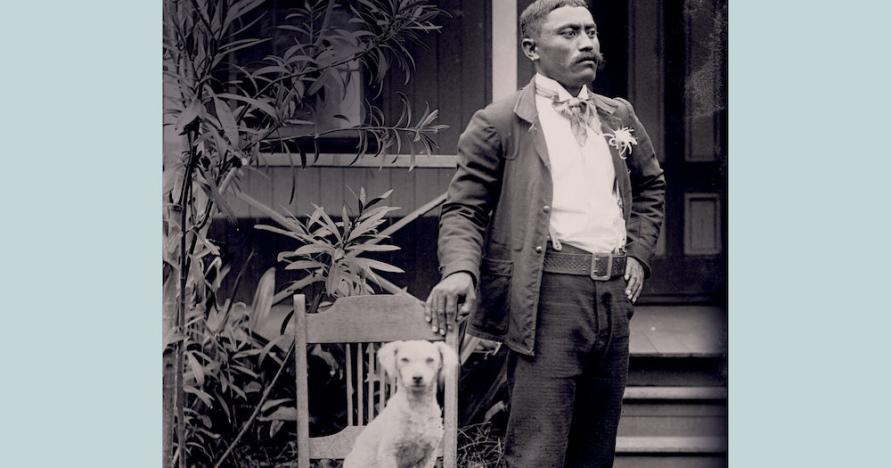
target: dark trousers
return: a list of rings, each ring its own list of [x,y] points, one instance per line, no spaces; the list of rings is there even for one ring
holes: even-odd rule
[[[508,379],[511,403],[506,437],[505,458],[510,468],[548,468],[613,467],[617,431],[628,368],[629,320],[634,308],[624,293],[625,281],[620,277],[607,281],[596,281],[584,276],[544,273],[541,287],[534,358],[512,352],[508,355]]]

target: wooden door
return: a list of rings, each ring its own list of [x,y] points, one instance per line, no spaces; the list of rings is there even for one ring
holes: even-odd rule
[[[646,287],[647,300],[653,302],[687,302],[694,301],[723,302],[726,297],[727,269],[727,46],[727,0],[686,0],[660,2],[662,10],[662,61],[664,98],[663,121],[663,164],[668,184],[665,224],[653,268],[656,274]]]

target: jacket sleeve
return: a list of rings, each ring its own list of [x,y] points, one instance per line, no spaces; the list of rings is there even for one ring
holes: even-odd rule
[[[438,250],[442,278],[459,271],[467,271],[478,284],[482,248],[492,209],[499,198],[503,165],[501,140],[487,115],[487,109],[482,109],[473,115],[467,127],[459,138],[457,170],[449,186],[447,198],[441,210]]]
[[[640,261],[644,267],[646,278],[651,275],[650,262],[654,253],[664,217],[666,184],[664,174],[656,157],[652,143],[643,126],[637,117],[631,104],[622,98],[616,100],[623,104],[625,115],[623,120],[633,129],[637,142],[627,160],[632,190],[632,203],[629,221],[626,227],[627,235],[626,251],[628,255]]]

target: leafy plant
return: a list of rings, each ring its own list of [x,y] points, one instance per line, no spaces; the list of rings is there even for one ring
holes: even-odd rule
[[[408,0],[309,1],[290,13],[279,27],[290,45],[281,53],[248,60],[250,52],[273,38],[255,37],[256,27],[268,12],[262,0],[165,0],[163,58],[165,123],[181,141],[182,151],[165,160],[163,191],[164,273],[164,464],[172,466],[175,454],[179,467],[189,466],[187,449],[175,451],[175,444],[196,448],[191,437],[208,437],[194,443],[203,447],[219,433],[205,427],[208,433],[186,428],[203,422],[201,406],[221,405],[222,398],[203,389],[218,382],[227,402],[243,400],[252,393],[233,383],[262,375],[246,361],[260,344],[247,339],[249,329],[240,309],[215,297],[227,267],[223,265],[218,247],[207,237],[210,224],[220,213],[232,216],[228,200],[231,192],[239,192],[239,179],[245,172],[255,170],[261,148],[297,153],[305,166],[309,147],[318,157],[320,138],[340,132],[358,135],[357,157],[373,148],[377,155],[407,143],[414,155],[416,145],[429,155],[434,143],[432,136],[444,127],[434,124],[436,111],[427,110],[414,122],[407,104],[396,124],[385,124],[382,113],[367,102],[362,106],[362,121],[326,128],[314,117],[326,98],[347,85],[353,74],[344,72],[349,66],[358,65],[368,82],[379,86],[393,61],[410,76],[413,61],[405,45],[438,28],[432,22],[442,11],[426,1]],[[337,293],[362,285],[351,280],[358,266],[339,260],[326,272],[338,275],[330,282]],[[334,27],[332,17],[347,11],[350,16],[349,29]],[[274,298],[269,290],[260,296]],[[296,127],[304,131],[287,132]],[[312,232],[322,233],[315,225]]]
[[[378,228],[385,222],[387,214],[399,208],[380,205],[391,195],[392,189],[379,196],[367,200],[364,186],[356,197],[358,211],[353,217],[344,205],[339,221],[334,221],[323,207],[316,206],[305,223],[293,216],[286,217],[272,216],[281,226],[260,224],[254,227],[296,239],[302,244],[294,250],[281,252],[277,258],[286,264],[284,270],[303,270],[308,272],[308,277],[320,281],[324,280],[324,292],[327,299],[373,293],[367,279],[376,279],[375,271],[402,273],[402,269],[375,259],[367,258],[363,254],[375,252],[390,252],[400,249],[395,245],[381,244],[387,238],[380,234]]]
[[[309,313],[317,311],[322,300],[332,301],[339,297],[374,293],[371,283],[379,283],[376,271],[403,273],[402,269],[379,260],[366,257],[370,254],[396,251],[400,247],[382,243],[388,238],[381,234],[379,228],[385,223],[387,214],[399,209],[382,204],[392,193],[392,189],[370,200],[362,186],[356,196],[357,212],[352,215],[348,206],[343,207],[338,221],[333,220],[323,207],[316,206],[305,222],[292,214],[282,215],[250,197],[242,194],[241,198],[275,221],[279,225],[257,224],[255,228],[275,233],[298,241],[295,249],[278,253],[278,260],[285,263],[284,270],[300,270],[307,273],[285,289],[298,290],[315,283],[320,283],[324,286],[309,296]]]

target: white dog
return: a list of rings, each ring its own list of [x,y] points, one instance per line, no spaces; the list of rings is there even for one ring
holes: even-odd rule
[[[443,419],[436,398],[437,384],[441,382],[448,373],[454,372],[458,364],[458,359],[454,351],[443,342],[411,341],[398,341],[384,344],[378,352],[378,360],[388,375],[397,377],[397,390],[384,409],[359,435],[351,452],[344,460],[344,468],[433,468],[436,461],[435,452],[443,438]]]

